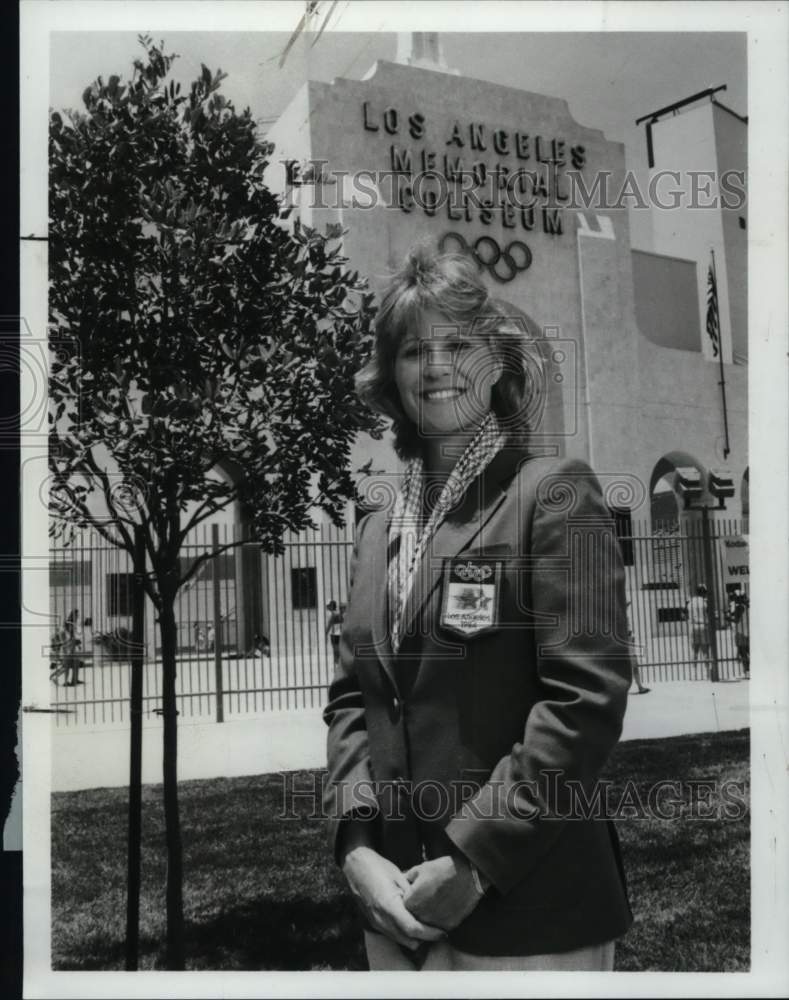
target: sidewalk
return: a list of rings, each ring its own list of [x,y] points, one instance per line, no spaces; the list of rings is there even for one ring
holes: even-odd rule
[[[325,729],[319,708],[285,712],[272,711],[220,723],[183,720],[179,726],[179,778],[183,780],[241,776],[276,771],[320,767],[325,764]],[[624,725],[622,740],[657,738],[696,733],[735,730],[749,727],[748,681],[717,682],[689,681],[654,683],[647,695],[630,694]],[[52,728],[52,791],[69,791],[89,788],[126,786],[128,780],[129,729],[121,726],[96,729],[84,727]],[[161,783],[161,721],[145,724],[143,739],[143,782]]]
[[[621,740],[625,740],[666,737],[706,732],[730,731],[749,727],[749,681],[739,679],[714,683],[703,681],[652,682],[649,694],[637,695],[635,687],[631,688]]]

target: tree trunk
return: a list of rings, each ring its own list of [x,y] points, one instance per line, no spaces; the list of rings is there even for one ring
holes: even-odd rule
[[[167,859],[166,907],[167,922],[166,943],[166,969],[176,971],[185,969],[182,843],[180,825],[177,778],[177,713],[175,692],[177,631],[174,609],[174,596],[163,594],[160,615],[160,628],[162,644],[162,680],[163,740],[163,787]]]
[[[130,746],[127,889],[126,951],[125,964],[126,971],[138,970],[140,893],[141,873],[141,797],[142,775],[142,725],[145,597],[144,578],[146,567],[145,542],[143,528],[139,525],[134,526],[134,576],[132,606],[132,633],[133,647],[130,659]]]

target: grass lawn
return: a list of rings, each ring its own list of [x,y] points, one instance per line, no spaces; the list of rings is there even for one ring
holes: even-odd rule
[[[618,824],[636,921],[617,947],[616,969],[632,971],[748,971],[750,935],[749,808],[738,808],[735,798],[747,801],[749,778],[749,735],[741,732],[627,742],[618,746],[603,776],[612,783],[608,801],[620,806]],[[281,819],[287,787],[307,788],[319,780],[319,772],[295,772],[182,783],[180,795],[184,850],[188,969],[257,970],[366,969],[354,905],[326,851],[323,820],[311,818],[309,798],[290,800],[292,819]],[[52,817],[52,952],[54,969],[123,969],[124,959],[126,850],[126,792],[122,788],[53,794]],[[143,880],[141,904],[140,968],[163,968],[165,852],[161,787],[147,785],[143,791]],[[664,812],[673,807],[674,818],[638,815],[637,803],[660,781],[683,782],[660,798]],[[737,781],[746,791],[725,796],[719,785]],[[696,783],[709,781],[717,787],[707,792]]]

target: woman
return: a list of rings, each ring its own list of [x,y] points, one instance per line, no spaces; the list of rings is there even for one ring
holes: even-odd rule
[[[365,940],[371,969],[607,969],[613,966],[613,942],[632,922],[613,825],[595,817],[595,781],[621,730],[630,678],[623,573],[611,523],[596,478],[585,464],[531,456],[523,430],[540,386],[538,364],[517,317],[490,299],[470,258],[415,250],[383,298],[377,321],[375,354],[357,381],[361,397],[392,418],[396,449],[409,464],[393,510],[373,512],[360,522],[338,664],[324,716],[329,728],[325,801],[334,852],[366,920]]]

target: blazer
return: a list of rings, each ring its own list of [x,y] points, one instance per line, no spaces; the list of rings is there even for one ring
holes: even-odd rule
[[[423,559],[406,610],[400,651],[393,654],[387,621],[388,512],[371,512],[359,525],[338,665],[323,717],[328,725],[328,773],[324,788],[324,808],[335,853],[341,822],[351,816],[371,819],[379,851],[404,869],[431,857],[461,851],[493,884],[475,909],[448,937],[459,950],[491,955],[552,953],[600,943],[622,935],[632,922],[616,831],[604,815],[605,796],[595,780],[620,735],[631,676],[623,569],[612,522],[595,475],[584,462],[535,457],[507,447],[496,456],[438,528]],[[482,629],[469,634],[448,628],[447,600],[456,569],[493,581]]]

